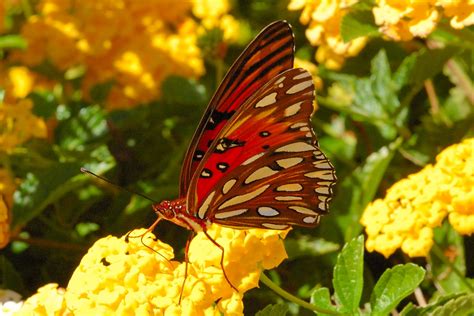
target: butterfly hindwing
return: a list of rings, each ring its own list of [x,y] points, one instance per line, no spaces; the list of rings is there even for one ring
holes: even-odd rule
[[[180,196],[184,196],[189,188],[191,179],[209,146],[228,121],[247,99],[273,77],[284,71],[293,67],[294,44],[293,34],[289,24],[285,21],[277,21],[267,26],[248,46],[232,66],[223,80],[207,108],[188,148],[181,171]]]
[[[188,209],[194,216],[227,226],[244,228],[249,227],[284,229],[291,225],[308,226],[316,226],[320,214],[326,213],[332,193],[331,187],[335,181],[335,174],[332,166],[317,146],[316,137],[311,127],[310,119],[313,112],[314,87],[310,73],[302,69],[290,69],[276,76],[249,98],[222,129],[209,148],[191,181],[188,196]]]

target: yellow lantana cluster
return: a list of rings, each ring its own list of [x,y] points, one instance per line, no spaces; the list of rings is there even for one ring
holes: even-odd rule
[[[185,262],[175,262],[172,247],[156,239],[153,234],[148,233],[143,240],[153,251],[143,245],[139,238],[118,238],[110,236],[97,241],[89,250],[74,273],[66,289],[58,289],[57,284],[50,284],[40,289],[38,293],[27,299],[17,315],[136,315],[243,315],[243,306],[242,299],[244,292],[257,286],[261,270],[275,267],[287,257],[282,240],[287,232],[254,229],[250,230],[236,230],[214,225],[207,231],[225,250],[224,264],[225,270],[232,284],[238,288],[239,293],[232,289],[224,277],[220,264],[221,252],[203,233],[199,233],[192,241],[189,248],[189,257],[188,274],[182,295],[181,304],[179,300],[185,275]],[[131,236],[138,236],[146,231],[142,229],[132,232]]]
[[[318,46],[315,57],[318,62],[324,64],[331,69],[339,69],[342,65],[347,57],[355,56],[362,50],[367,41],[367,37],[360,37],[345,43],[340,34],[340,27],[342,19],[352,5],[358,2],[358,0],[331,0],[327,1],[319,0],[291,0],[288,10],[303,10],[300,19],[301,23],[308,24],[306,35],[311,45]]]
[[[16,186],[12,176],[6,169],[0,167],[0,249],[6,246],[10,239],[10,233],[11,209],[13,205],[13,194],[16,188]]]
[[[147,1],[121,0],[117,1],[99,0],[74,1],[70,0],[40,0],[36,7],[36,14],[30,16],[21,29],[21,34],[28,42],[28,49],[24,51],[15,51],[10,60],[20,62],[28,66],[36,66],[48,61],[63,72],[72,69],[83,69],[82,91],[85,97],[89,96],[92,88],[98,84],[112,83],[106,104],[111,109],[124,108],[151,101],[159,97],[161,84],[167,76],[176,75],[193,78],[203,74],[204,67],[197,41],[201,25],[191,16],[192,11],[207,25],[219,20],[219,27],[225,28],[224,32],[230,38],[236,31],[236,25],[227,13],[229,6],[227,0],[212,1],[212,5],[203,0],[187,1],[155,0]],[[201,8],[218,8],[213,11]]]
[[[414,37],[427,37],[435,28],[443,16],[450,19],[450,26],[456,29],[461,29],[467,26],[474,24],[474,2],[467,0],[428,0],[424,1],[412,0],[377,0],[377,4],[373,9],[376,24],[380,26],[380,31],[391,39],[398,41],[405,41],[410,40]]]
[[[239,34],[239,22],[231,15],[227,13],[231,10],[229,0],[222,0],[218,1],[210,0],[193,0],[193,15],[201,19],[201,23],[204,28],[201,32],[215,28],[222,29],[224,41],[229,42],[234,42],[238,40]]]
[[[0,249],[5,247],[9,242],[10,238],[10,226],[9,228],[10,222],[10,212],[6,203],[3,197],[1,195],[0,197]]]
[[[43,138],[47,136],[47,127],[45,121],[32,113],[33,102],[29,99],[26,99],[27,95],[35,89],[38,89],[46,86],[48,82],[41,79],[26,68],[27,67],[19,67],[0,68],[0,88],[3,92],[2,100],[0,100],[0,151],[9,151],[33,137]]]
[[[366,247],[368,251],[376,251],[388,257],[399,248],[411,257],[426,256],[429,252],[433,244],[433,228],[440,226],[445,217],[449,216],[449,221],[455,230],[462,234],[471,235],[474,231],[474,168],[474,138],[470,138],[459,144],[450,146],[438,155],[436,164],[427,166],[419,172],[411,175],[401,180],[388,189],[384,199],[377,199],[366,208],[361,219],[368,236]]]

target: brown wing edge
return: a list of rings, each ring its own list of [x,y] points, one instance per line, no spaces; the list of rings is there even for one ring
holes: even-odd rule
[[[259,47],[259,43],[278,31],[289,34],[288,35],[291,39],[291,44],[293,55],[295,50],[294,43],[294,37],[291,26],[286,20],[280,20],[272,23],[265,27],[248,45],[232,65],[223,79],[208,105],[190,142],[186,151],[180,174],[180,182],[179,197],[185,197],[192,177],[195,170],[191,170],[191,166],[194,153],[198,144],[198,141],[201,137],[214,109],[216,108],[221,100],[222,96],[227,89],[230,81],[237,76],[238,72],[244,68],[247,60],[254,52]],[[288,69],[293,68],[293,58],[290,58],[287,65],[281,65],[280,73]]]

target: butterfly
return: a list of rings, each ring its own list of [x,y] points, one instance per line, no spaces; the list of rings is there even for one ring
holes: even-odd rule
[[[231,287],[237,290],[228,279],[223,266],[224,250],[206,231],[212,223],[239,229],[256,228],[283,230],[293,226],[313,227],[317,225],[321,215],[328,213],[328,204],[332,196],[332,188],[336,180],[334,168],[320,149],[310,121],[314,110],[314,88],[311,74],[302,68],[293,68],[294,54],[294,38],[291,27],[286,21],[277,21],[267,26],[247,47],[231,67],[210,102],[202,118],[186,153],[181,172],[179,199],[154,204],[153,208],[158,217],[153,227],[159,220],[164,219],[191,230],[194,234],[202,231],[222,251],[221,266],[225,277]]]

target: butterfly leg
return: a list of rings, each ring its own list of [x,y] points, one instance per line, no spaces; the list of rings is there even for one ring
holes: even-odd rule
[[[193,230],[189,235],[186,243],[185,250],[185,273],[183,281],[180,295],[179,300],[179,305],[181,302],[183,293],[186,280],[187,279],[188,271],[189,258],[188,253],[191,240],[193,239],[196,234]]]
[[[210,241],[220,249],[222,253],[220,261],[221,268],[223,272],[223,274],[226,280],[231,287],[233,289],[238,292],[239,292],[237,288],[231,283],[225,271],[224,266],[224,256],[225,252],[223,247],[218,243],[208,234],[206,230],[203,230],[203,232]]]

